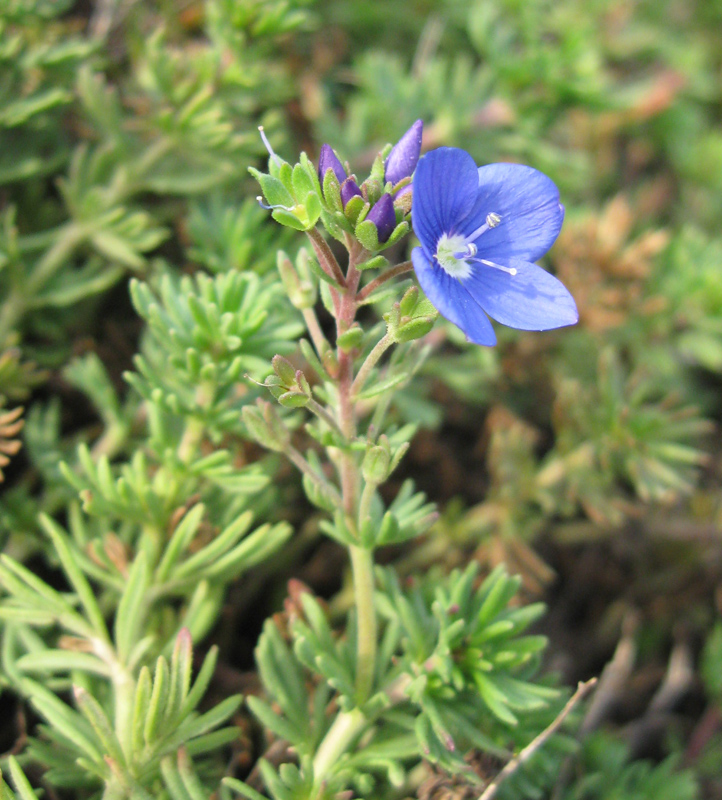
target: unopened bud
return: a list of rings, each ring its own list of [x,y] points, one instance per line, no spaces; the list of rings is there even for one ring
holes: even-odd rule
[[[384,482],[388,476],[390,461],[390,453],[388,448],[381,445],[372,445],[366,452],[362,465],[362,474],[366,482],[374,485],[378,485]]]
[[[399,309],[401,316],[410,316],[413,312],[418,302],[419,294],[419,289],[415,286],[411,286],[405,293],[399,303]]]
[[[277,353],[272,360],[272,366],[274,371],[280,380],[283,386],[290,388],[295,386],[295,370],[292,364],[287,359]]]

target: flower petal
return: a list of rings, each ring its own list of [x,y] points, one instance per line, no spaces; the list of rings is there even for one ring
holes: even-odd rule
[[[362,196],[362,192],[353,178],[349,177],[344,180],[340,188],[340,196],[344,208],[351,198],[355,196]]]
[[[366,218],[367,221],[373,222],[376,226],[378,233],[378,241],[382,243],[387,241],[396,226],[396,219],[393,202],[390,194],[383,194],[371,209]]]
[[[423,120],[417,120],[399,140],[390,152],[385,164],[385,180],[395,185],[403,179],[412,175],[419,160],[422,142]]]
[[[522,330],[547,330],[574,324],[579,321],[575,300],[560,281],[538,265],[519,259],[504,259],[496,257],[494,262],[503,267],[517,270],[515,275],[494,267],[478,263],[473,263],[471,274],[461,282],[474,299],[492,318],[505,325]]]
[[[462,226],[462,232],[467,236],[484,223],[487,214],[496,213],[502,218],[498,226],[485,231],[476,241],[479,256],[493,260],[497,257],[516,258],[532,261],[539,259],[549,250],[560,232],[564,216],[564,210],[559,201],[559,192],[553,181],[541,172],[530,167],[517,164],[498,163],[483,166],[478,169],[479,186],[474,205]]]
[[[325,176],[328,169],[332,170],[340,184],[343,183],[347,176],[344,167],[329,144],[323,144],[320,151],[319,159],[318,172],[319,180],[322,186],[324,181]]]
[[[473,297],[457,279],[453,278],[441,268],[430,261],[422,248],[416,247],[412,252],[412,259],[419,284],[429,300],[442,315],[462,330],[471,342],[492,347],[496,343],[496,336],[491,323]]]
[[[428,153],[421,158],[414,174],[413,183],[414,199],[412,209],[413,229],[430,259],[435,253],[437,243],[443,234],[458,232],[460,223],[472,208],[478,192],[478,177],[477,168],[471,156],[462,150],[454,148],[439,148]]]

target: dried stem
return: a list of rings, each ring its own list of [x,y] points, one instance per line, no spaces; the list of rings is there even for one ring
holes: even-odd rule
[[[579,683],[575,692],[566,704],[560,713],[548,727],[543,731],[515,757],[510,760],[492,782],[486,788],[483,793],[479,796],[478,800],[491,800],[496,794],[502,782],[512,775],[540,749],[543,745],[561,726],[573,709],[591,690],[597,684],[597,679],[593,678],[588,681]]]

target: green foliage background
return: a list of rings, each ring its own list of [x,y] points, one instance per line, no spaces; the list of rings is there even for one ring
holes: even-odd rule
[[[393,399],[392,419],[420,430],[389,497],[402,524],[380,584],[388,650],[409,673],[434,658],[430,681],[346,761],[323,792],[383,797],[467,797],[462,752],[452,758],[443,746],[447,726],[461,725],[475,666],[464,672],[451,655],[461,647],[437,610],[452,606],[450,586],[476,580],[470,561],[503,586],[514,637],[537,615],[531,600],[549,601],[547,664],[568,684],[601,672],[619,640],[635,649],[603,730],[585,738],[572,762],[573,741],[559,737],[506,788],[509,797],[715,797],[720,785],[722,464],[717,443],[722,409],[722,7],[721,1],[438,0],[264,0],[144,1],[3,0],[0,13],[0,463],[6,478],[0,503],[3,720],[0,766],[22,800],[44,791],[74,798],[248,796],[311,797],[304,770],[327,726],[326,703],[345,703],[349,637],[338,636],[350,599],[342,560],[297,480],[278,455],[259,452],[243,421],[277,352],[298,361],[302,323],[276,276],[277,249],[302,264],[301,241],[273,222],[252,200],[259,190],[247,168],[266,166],[258,125],[288,160],[328,142],[360,173],[417,118],[425,120],[424,147],[463,146],[478,162],[521,161],[546,172],[559,186],[567,210],[563,233],[545,261],[576,297],[581,321],[575,329],[532,335],[504,329],[494,350],[468,346],[454,327],[437,323],[422,364]],[[503,761],[551,721],[500,667],[517,646],[537,662],[536,637],[525,635],[504,649],[484,695],[490,722],[482,734],[466,731],[466,749],[486,750]],[[440,506],[441,517],[422,538],[403,545],[404,529],[428,528],[431,511],[411,480]],[[304,580],[329,606],[303,592],[283,603],[289,578]],[[539,697],[553,691],[530,670],[523,678]],[[443,706],[456,667],[465,687]],[[462,646],[488,633],[470,622]],[[503,561],[520,585],[493,569]],[[509,734],[516,712],[529,715]]]

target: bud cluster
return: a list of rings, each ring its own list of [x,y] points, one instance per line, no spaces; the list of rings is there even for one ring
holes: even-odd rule
[[[309,231],[320,221],[331,236],[341,241],[350,234],[370,253],[375,253],[392,245],[408,232],[412,198],[411,178],[420,156],[423,123],[418,119],[384,157],[384,151],[376,158],[369,176],[361,183],[327,143],[321,147],[318,168],[314,168],[307,156],[302,152],[298,165],[292,166],[274,152],[262,134],[270,155],[268,175],[252,168],[251,172],[259,182],[268,208],[279,223],[300,230]]]

